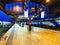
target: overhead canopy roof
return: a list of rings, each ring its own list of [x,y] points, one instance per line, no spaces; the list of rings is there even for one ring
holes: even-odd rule
[[[50,7],[50,12],[54,13],[52,12],[58,13],[60,10],[60,8],[57,7],[60,7],[60,0],[50,0],[50,2],[48,3],[46,3],[46,0],[29,0],[31,1],[41,4],[45,6]],[[24,2],[26,0],[0,0],[0,2],[4,3],[3,4],[15,2]],[[27,1],[28,1],[28,0],[27,0]]]

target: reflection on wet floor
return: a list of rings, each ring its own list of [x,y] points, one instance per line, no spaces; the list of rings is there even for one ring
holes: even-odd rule
[[[24,27],[22,27],[17,24],[14,25],[15,28],[12,29],[13,32],[14,29],[14,32],[12,43],[11,45],[60,45],[60,32],[59,31],[55,31],[47,29],[40,28],[36,27],[33,27],[33,29],[30,33],[27,29],[27,28],[26,24]],[[10,36],[11,38],[11,35]],[[10,42],[10,41],[9,40],[9,42]],[[7,43],[8,43],[8,42],[7,41]],[[12,33],[12,34],[13,34],[13,33]]]
[[[25,29],[26,27],[26,25],[23,29],[21,26],[20,29],[16,30],[14,31],[16,31],[14,35],[13,41],[13,45],[60,45],[60,33],[59,32],[51,31],[53,30],[43,29],[37,31],[37,32],[35,31],[39,28],[35,27],[34,26],[34,30],[30,32],[28,32],[28,30]],[[20,26],[15,27],[18,28]],[[25,30],[27,31],[23,31]],[[39,31],[40,31],[40,32],[39,33]]]

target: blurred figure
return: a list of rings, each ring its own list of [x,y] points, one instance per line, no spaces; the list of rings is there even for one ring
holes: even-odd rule
[[[28,23],[29,27],[29,31],[31,31],[31,29],[32,23],[30,22]]]
[[[24,22],[22,22],[22,27],[24,27]]]

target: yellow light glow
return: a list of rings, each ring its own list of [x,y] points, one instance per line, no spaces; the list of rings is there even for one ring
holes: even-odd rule
[[[33,10],[36,8],[31,8]]]
[[[49,3],[50,1],[51,0],[46,0],[46,3]]]
[[[31,8],[32,11],[36,10],[34,9],[36,8]]]
[[[15,2],[23,2],[25,0],[12,0]]]
[[[13,11],[19,12],[20,11],[20,7],[19,6],[15,6],[13,9]]]
[[[40,12],[43,11],[43,8],[39,8]]]
[[[20,8],[19,6],[16,6],[16,11],[19,12]]]

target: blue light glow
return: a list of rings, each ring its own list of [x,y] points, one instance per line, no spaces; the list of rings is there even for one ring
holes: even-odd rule
[[[21,2],[18,3],[17,1],[16,3],[12,3],[6,4],[6,10],[9,10],[13,11],[13,7],[17,6],[18,5],[20,7],[24,6],[23,5],[23,3]]]
[[[8,5],[7,3],[5,8],[7,9],[5,10],[9,10]]]
[[[13,5],[12,4],[8,4],[11,5],[9,7],[10,9],[8,10],[14,10],[12,9]]]
[[[0,9],[0,21],[12,22],[12,19],[8,16],[2,11]]]
[[[33,15],[37,15],[35,12],[38,12],[37,11],[38,8],[43,8],[46,13],[48,10],[48,9],[47,7],[46,10],[45,7],[44,6],[34,2],[29,2],[28,5],[27,9],[28,7],[28,16],[30,16],[33,12],[31,12],[31,9],[32,7],[36,9],[35,10]],[[24,6],[23,7],[23,2],[14,2],[16,3],[12,3],[6,4],[6,10],[10,10],[13,11],[14,9],[14,7],[19,6],[20,7],[20,11],[19,11],[21,14],[22,12],[24,16],[24,12],[22,10],[22,9]]]

